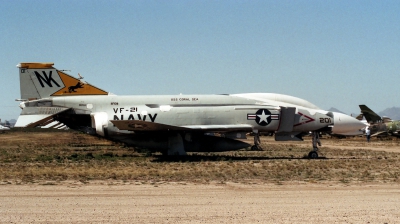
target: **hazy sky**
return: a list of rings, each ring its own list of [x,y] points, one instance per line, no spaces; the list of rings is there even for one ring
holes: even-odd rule
[[[396,83],[400,83],[400,1],[360,1],[354,0],[278,1],[239,1],[207,0],[197,1],[151,0],[137,1],[86,1],[0,0],[0,57],[1,97],[0,118],[5,119],[17,118],[20,112],[16,98],[20,98],[18,70],[15,66],[21,62],[54,62],[56,68],[72,70],[68,73],[76,77],[78,72],[90,83],[118,95],[181,94],[207,94],[261,92],[271,92],[292,95],[305,99],[324,109],[335,107],[346,113],[359,112],[358,104],[366,104],[377,112],[393,106],[400,107],[399,90]]]

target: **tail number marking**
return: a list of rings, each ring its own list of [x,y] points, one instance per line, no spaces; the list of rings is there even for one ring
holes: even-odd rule
[[[43,88],[45,87],[43,83],[44,81],[49,87],[53,87],[52,85],[52,81],[57,87],[61,87],[60,86],[52,77],[52,71],[49,71],[49,75],[47,75],[45,71],[42,71],[43,75],[44,76],[40,75],[40,73],[36,71],[34,72],[42,87]]]

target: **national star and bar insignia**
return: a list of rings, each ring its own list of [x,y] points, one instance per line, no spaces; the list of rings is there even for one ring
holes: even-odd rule
[[[269,110],[265,109],[260,109],[254,114],[247,114],[247,120],[255,120],[258,125],[264,126],[268,125],[272,120],[279,120],[279,115],[277,114],[271,114],[271,112]]]

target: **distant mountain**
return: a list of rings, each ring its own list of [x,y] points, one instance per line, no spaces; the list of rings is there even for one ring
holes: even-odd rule
[[[383,111],[379,112],[378,114],[381,116],[386,116],[392,119],[393,120],[400,120],[400,108],[398,107],[391,107],[393,108],[388,108]]]

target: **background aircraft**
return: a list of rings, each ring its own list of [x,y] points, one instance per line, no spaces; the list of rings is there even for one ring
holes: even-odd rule
[[[371,131],[371,136],[385,136],[389,135],[391,136],[400,137],[400,121],[398,120],[391,120],[390,118],[386,117],[382,117],[377,114],[365,105],[359,105],[362,115],[364,116],[368,123]]]
[[[358,130],[364,126],[360,121],[345,114],[322,110],[308,101],[295,97],[286,95],[269,93],[255,93],[212,95],[177,95],[119,96],[113,95],[78,78],[73,77],[53,67],[54,63],[19,63],[21,99],[20,107],[22,110],[15,127],[32,127],[48,125],[55,121],[62,123],[72,129],[81,130],[90,134],[95,134],[132,145],[160,151],[168,155],[184,155],[188,152],[235,150],[251,146],[239,139],[246,139],[246,134],[250,132],[254,133],[254,144],[252,148],[260,149],[259,132],[265,132],[274,133],[276,141],[301,141],[304,134],[312,133],[312,151],[308,154],[312,158],[318,157],[317,149],[320,144],[319,132],[349,133]]]
[[[0,124],[0,132],[1,132],[5,133],[3,132],[8,131],[10,130],[10,127],[4,126]],[[0,118],[0,122],[1,124],[1,120]],[[8,121],[4,122],[7,123],[7,122]]]

